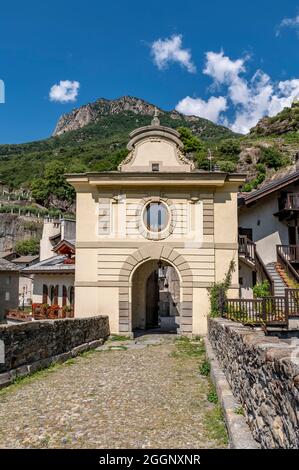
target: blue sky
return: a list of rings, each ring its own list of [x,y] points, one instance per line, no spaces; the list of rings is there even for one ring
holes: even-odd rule
[[[0,143],[18,143],[49,137],[60,115],[74,108],[101,97],[114,98],[124,95],[138,96],[167,109],[177,108],[189,114],[196,113],[245,132],[262,114],[273,114],[299,94],[299,16],[299,2],[276,2],[265,0],[247,2],[215,0],[210,2],[191,0],[179,1],[171,0],[141,2],[136,0],[106,2],[91,0],[80,1],[75,0],[27,1],[2,2],[0,16],[0,77],[5,83],[5,103],[0,105]],[[62,102],[63,89],[52,90],[52,101],[49,95],[52,86],[66,80],[77,83],[81,86],[73,91],[72,101]]]

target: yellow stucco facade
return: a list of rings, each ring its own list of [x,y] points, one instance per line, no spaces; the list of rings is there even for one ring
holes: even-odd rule
[[[146,325],[146,303],[152,295],[146,289],[149,274],[154,265],[167,267],[174,270],[179,284],[179,297],[176,301],[178,331],[183,334],[206,334],[209,305],[207,288],[216,281],[222,280],[232,259],[238,263],[237,228],[237,192],[244,176],[217,172],[203,172],[194,169],[193,163],[186,159],[182,152],[182,144],[176,131],[160,126],[156,117],[151,125],[133,132],[128,146],[129,154],[116,172],[92,173],[68,176],[68,181],[76,188],[77,198],[76,263],[75,286],[75,315],[80,317],[103,314],[109,315],[111,332],[131,334],[135,325]],[[230,297],[238,297],[238,268],[233,275]],[[153,219],[158,220],[151,225]]]

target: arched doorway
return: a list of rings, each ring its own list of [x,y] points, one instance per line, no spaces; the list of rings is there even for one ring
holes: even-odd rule
[[[179,276],[175,267],[166,261],[150,259],[138,266],[135,271],[132,278],[132,330],[158,329],[162,331],[176,332],[179,327],[180,319],[180,285]]]

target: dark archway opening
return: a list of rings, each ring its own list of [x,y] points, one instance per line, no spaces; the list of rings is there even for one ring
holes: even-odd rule
[[[155,260],[149,260],[138,267],[133,276],[132,285],[132,328],[135,332],[147,330],[157,330],[157,332],[168,332],[177,333],[179,325],[180,287],[179,277],[175,268],[165,261]]]

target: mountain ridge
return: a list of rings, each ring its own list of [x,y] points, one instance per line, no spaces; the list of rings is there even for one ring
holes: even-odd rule
[[[74,109],[71,112],[63,114],[59,119],[52,135],[54,137],[58,136],[71,131],[78,130],[92,123],[97,123],[102,117],[110,115],[111,116],[130,112],[138,115],[149,116],[153,116],[155,109],[158,109],[160,117],[167,116],[172,120],[180,120],[184,121],[190,125],[190,127],[194,127],[197,135],[204,135],[205,128],[212,127],[221,131],[221,134],[227,134],[226,137],[231,137],[239,135],[224,126],[218,125],[202,117],[184,115],[175,110],[167,111],[141,98],[126,95],[119,98],[110,100],[105,98],[100,98],[95,101]]]

